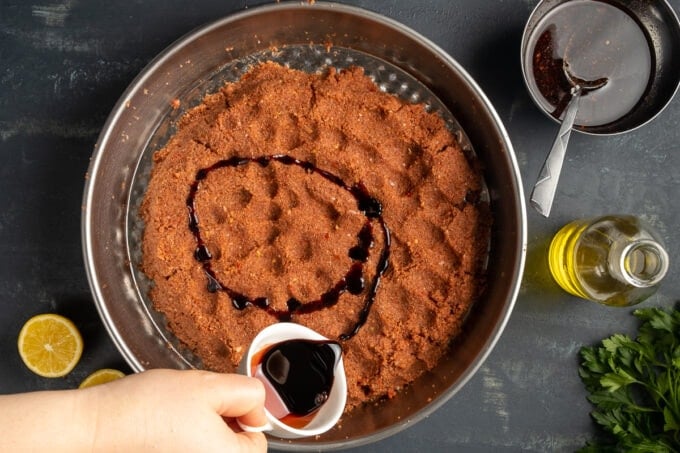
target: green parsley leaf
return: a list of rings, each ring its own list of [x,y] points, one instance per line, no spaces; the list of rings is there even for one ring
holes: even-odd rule
[[[626,452],[663,453],[680,451],[680,309],[667,311],[659,308],[636,309],[633,313],[641,322],[636,339],[618,333],[603,340],[600,346],[584,347],[580,350],[581,362],[579,374],[589,394],[588,399],[596,408],[590,413],[594,420],[610,436],[610,440],[589,442],[580,452]]]

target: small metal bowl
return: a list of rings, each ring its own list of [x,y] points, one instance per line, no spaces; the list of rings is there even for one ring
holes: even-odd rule
[[[611,135],[631,131],[651,121],[664,110],[675,94],[680,84],[680,23],[676,14],[666,0],[613,0],[605,2],[628,13],[640,27],[649,44],[651,57],[651,76],[643,95],[634,107],[628,113],[616,120],[603,125],[580,125],[578,115],[573,129],[583,133],[599,135]],[[556,8],[568,2],[600,1],[598,0],[541,0],[535,8],[529,18],[522,37],[521,52],[522,69],[525,82],[532,99],[541,110],[553,120],[561,123],[560,114],[550,113],[555,108],[543,95],[538,88],[533,72],[532,59],[535,43],[532,38],[536,29],[545,17]],[[606,103],[607,98],[604,94],[598,102]]]
[[[362,54],[381,62],[374,70],[390,67],[416,82],[448,109],[484,166],[493,219],[487,289],[465,321],[463,332],[454,340],[450,352],[433,371],[424,375],[390,401],[358,408],[343,418],[342,426],[317,437],[292,440],[270,439],[271,448],[297,451],[348,448],[383,439],[426,417],[456,393],[480,367],[499,338],[510,316],[520,285],[525,258],[526,238],[526,211],[517,162],[506,131],[488,99],[465,70],[436,45],[397,22],[361,9],[337,4],[296,2],[271,5],[247,10],[205,26],[180,39],[151,62],[122,95],[103,128],[91,161],[84,193],[82,235],[85,264],[95,303],[111,338],[134,371],[155,368],[189,368],[198,364],[175,344],[161,317],[151,307],[138,270],[140,230],[135,219],[135,207],[144,193],[144,174],[148,171],[151,154],[173,130],[173,121],[186,109],[199,102],[202,95],[222,85],[225,66],[237,72],[260,52],[284,52],[293,45],[309,48],[330,45],[342,55]],[[413,92],[411,101],[420,102],[420,91]],[[322,62],[330,57],[319,51]],[[306,67],[307,59],[296,62]]]

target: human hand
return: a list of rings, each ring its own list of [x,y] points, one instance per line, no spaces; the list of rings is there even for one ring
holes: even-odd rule
[[[100,451],[226,452],[266,452],[267,444],[264,435],[258,432],[242,432],[237,425],[237,420],[245,425],[257,427],[267,424],[264,409],[265,392],[262,383],[256,379],[234,374],[223,374],[194,370],[152,370],[104,384],[79,390],[42,391],[20,394],[0,395],[0,424],[3,428],[3,434],[0,438],[0,451],[28,451],[75,452]]]
[[[194,370],[152,370],[81,391],[96,418],[94,425],[93,444],[95,450],[126,451],[138,450],[220,452],[264,452],[268,447],[263,433],[242,432],[235,423],[237,419],[246,425],[257,427],[265,424],[266,420],[263,408],[265,395],[262,383],[255,379],[233,374],[223,374]]]

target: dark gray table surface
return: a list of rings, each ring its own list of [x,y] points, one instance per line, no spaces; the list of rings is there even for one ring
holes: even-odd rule
[[[75,387],[88,373],[105,366],[130,371],[104,330],[92,301],[81,256],[80,219],[84,177],[98,133],[119,95],[148,61],[178,37],[204,23],[261,2],[217,0],[111,0],[107,2],[70,0],[0,0],[0,358],[0,393]],[[662,233],[672,260],[670,270],[658,293],[640,306],[671,306],[680,299],[680,269],[675,259],[680,255],[680,99],[676,98],[654,122],[634,132],[609,138],[573,134],[551,218],[544,219],[530,209],[528,258],[523,284],[512,317],[492,354],[465,388],[429,418],[386,440],[357,450],[367,451],[573,451],[595,433],[585,392],[577,374],[579,349],[615,332],[633,333],[636,325],[631,309],[612,309],[576,299],[561,292],[546,272],[546,245],[559,226],[573,219],[611,213],[631,213],[644,217]],[[414,1],[364,0],[348,2],[383,14],[406,24],[441,46],[472,74],[495,106],[512,139],[528,194],[558,127],[535,108],[523,84],[519,61],[520,34],[536,0],[430,0]],[[24,368],[15,347],[20,326],[32,315],[54,311],[71,317],[82,331],[87,349],[74,372],[62,379],[43,379]],[[674,9],[680,12],[680,0],[671,0]]]

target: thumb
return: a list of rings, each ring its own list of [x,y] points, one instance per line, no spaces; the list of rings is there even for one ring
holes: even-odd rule
[[[263,384],[258,379],[236,374],[216,374],[214,381],[210,386],[210,400],[216,412],[226,418],[237,418],[244,424],[256,427],[267,423],[264,411],[265,392]]]

